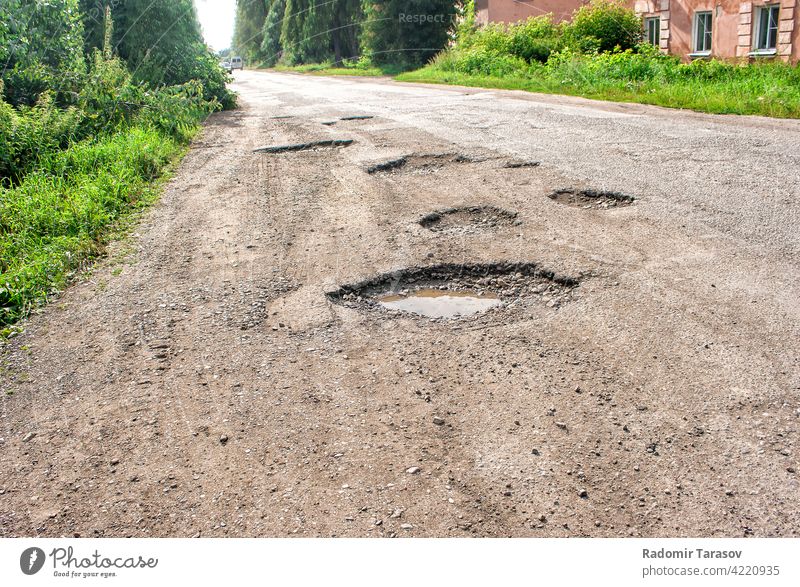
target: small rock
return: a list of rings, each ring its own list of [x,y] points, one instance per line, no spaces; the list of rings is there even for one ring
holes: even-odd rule
[[[533,450],[532,448],[532,454],[535,456],[540,456],[540,451],[538,449],[534,448]]]
[[[37,434],[36,432],[29,432],[23,437],[22,441],[24,442],[28,442],[38,435]]]
[[[223,445],[224,445],[228,442],[229,438],[226,434],[224,434],[220,436],[219,442]]]
[[[433,419],[433,423],[436,425],[443,425],[445,424],[445,420],[441,417],[437,416],[434,416]]]
[[[555,422],[555,425],[559,428],[563,430],[566,430],[567,428],[567,424],[563,422]]]
[[[580,498],[584,499],[588,499],[588,491],[584,489],[581,489],[578,494]]]
[[[421,470],[420,467],[411,467],[405,471],[409,474],[416,474],[420,473]]]
[[[409,523],[405,523],[400,525],[401,529],[406,530],[410,530],[414,528],[415,527],[411,524]]]

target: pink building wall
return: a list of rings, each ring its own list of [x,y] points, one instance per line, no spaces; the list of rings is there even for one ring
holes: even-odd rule
[[[712,43],[711,56],[723,59],[752,58],[757,12],[758,7],[780,4],[778,39],[776,57],[796,63],[800,58],[800,28],[797,23],[800,10],[797,0],[634,0],[629,2],[636,12],[644,17],[657,16],[661,18],[661,49],[689,59],[693,52],[694,14],[699,11],[710,11],[712,15]]]
[[[503,22],[507,23],[519,21],[549,13],[553,13],[556,21],[568,20],[574,11],[583,5],[588,3],[588,0],[475,0],[476,21],[481,24],[492,22]]]

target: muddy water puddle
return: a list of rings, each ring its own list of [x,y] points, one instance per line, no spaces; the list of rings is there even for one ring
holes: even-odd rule
[[[411,313],[431,318],[453,318],[470,316],[484,312],[503,303],[497,295],[482,293],[470,290],[455,291],[426,288],[406,294],[389,294],[378,297],[377,300],[382,307],[392,310],[397,310]]]

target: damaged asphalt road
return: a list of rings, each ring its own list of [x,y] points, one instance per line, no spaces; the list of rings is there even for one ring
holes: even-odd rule
[[[39,314],[0,353],[0,536],[798,536],[800,532],[800,488],[797,477],[800,413],[799,122],[748,117],[722,117],[553,96],[258,72],[236,74],[242,109],[213,115],[163,194],[132,237],[114,246],[106,259]],[[480,315],[432,320],[371,304],[376,291],[362,283],[390,291],[467,286],[491,292],[501,304]],[[261,146],[326,146],[270,153],[253,152]]]

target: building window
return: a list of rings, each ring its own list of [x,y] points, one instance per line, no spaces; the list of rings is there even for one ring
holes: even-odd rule
[[[707,54],[711,52],[712,42],[712,13],[710,12],[699,12],[695,13],[694,26],[694,52],[698,54]]]
[[[660,18],[658,17],[645,18],[645,29],[646,41],[650,44],[656,46],[660,46]]]
[[[754,47],[756,51],[775,51],[777,45],[779,14],[780,6],[776,4],[757,7],[757,11],[755,24],[756,28],[755,35],[755,45]]]

